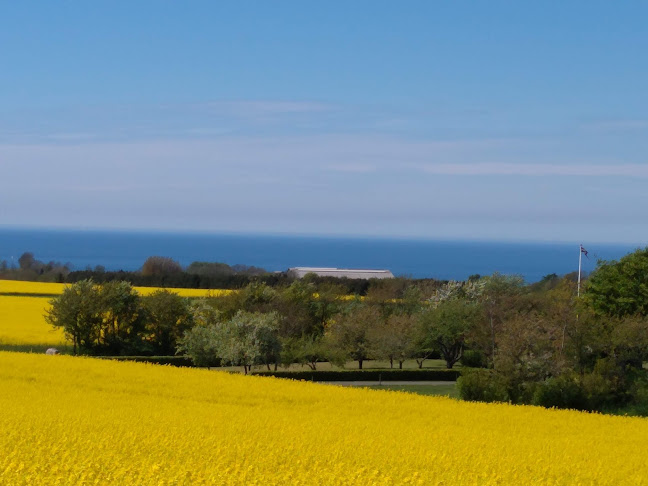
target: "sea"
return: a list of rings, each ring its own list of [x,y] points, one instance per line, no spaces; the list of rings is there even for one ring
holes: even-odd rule
[[[223,262],[231,265],[242,264],[260,267],[272,272],[299,266],[374,269],[387,269],[397,276],[451,280],[463,280],[472,275],[489,275],[495,272],[511,275],[520,275],[529,283],[535,282],[550,274],[564,275],[578,270],[579,243],[494,242],[490,241],[443,241],[435,240],[343,237],[155,232],[34,229],[0,228],[0,259],[16,265],[21,254],[27,251],[32,252],[36,259],[47,262],[54,261],[70,264],[75,271],[102,265],[107,270],[138,270],[149,256],[167,256],[186,266],[195,261]],[[590,244],[583,242],[589,256],[582,258],[583,273],[588,273],[596,268],[598,260],[615,260],[638,248],[632,245]]]

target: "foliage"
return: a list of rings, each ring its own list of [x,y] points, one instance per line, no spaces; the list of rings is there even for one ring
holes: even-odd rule
[[[314,335],[302,336],[298,338],[290,337],[282,339],[281,361],[283,365],[288,366],[294,363],[306,365],[312,370],[317,370],[317,362],[326,360],[327,353],[327,349],[322,341],[322,338]]]
[[[465,400],[471,401],[494,402],[503,402],[508,401],[508,397],[507,384],[501,375],[493,370],[483,369],[464,369],[457,381],[457,385],[460,397]]]
[[[182,272],[182,266],[176,261],[169,257],[157,256],[148,257],[141,268],[141,274],[144,276],[151,276],[173,274]]]
[[[146,341],[154,353],[160,355],[171,355],[175,354],[177,341],[181,338],[183,334],[193,326],[192,316],[187,299],[165,289],[160,289],[141,300],[145,313],[145,322],[144,329]]]
[[[620,317],[632,315],[648,316],[648,247],[644,249],[639,249],[632,253],[625,256],[618,261],[600,261],[598,267],[590,276],[587,282],[584,297],[594,311],[600,315]]]
[[[220,326],[215,324],[204,326],[196,326],[185,333],[178,343],[177,353],[189,358],[195,366],[203,367],[220,365],[221,361],[221,335]]]
[[[363,362],[369,358],[370,353],[369,349],[368,330],[381,320],[380,310],[374,306],[357,304],[346,314],[340,314],[328,324],[325,334],[326,343],[329,347],[329,358],[334,364],[342,365],[350,359],[358,361],[358,366],[361,370]]]
[[[60,296],[50,301],[51,307],[46,311],[45,318],[46,322],[56,327],[62,328],[66,338],[72,341],[74,352],[90,352],[95,349],[101,337],[101,326],[103,321],[99,304],[100,300],[98,290],[92,281],[86,280],[65,288]]]
[[[390,367],[393,367],[393,362],[397,361],[401,370],[404,361],[412,357],[416,354],[416,336],[419,331],[418,326],[418,319],[416,315],[400,314],[394,314],[375,323],[367,330],[368,352],[375,359],[384,359],[390,361]]]
[[[570,375],[564,375],[556,377],[551,377],[540,384],[535,390],[532,404],[548,407],[566,408],[580,410],[586,410],[590,409],[587,398],[582,386],[577,381],[577,377]]]
[[[227,364],[243,366],[246,374],[254,364],[278,364],[280,359],[281,345],[278,334],[278,316],[274,313],[263,314],[239,311],[233,318],[225,322],[217,322],[203,326],[196,326],[185,333],[184,337],[180,340],[179,351],[190,358],[198,366],[206,366],[217,360]]]
[[[5,260],[0,261],[0,279],[7,279],[28,280],[48,282],[63,282],[70,272],[71,265],[53,261],[45,262],[38,260],[32,252],[24,252],[18,259],[18,265],[17,269],[12,261],[11,265]]]
[[[486,358],[480,351],[467,349],[469,350],[464,350],[463,354],[460,360],[462,366],[474,368],[486,368],[488,365]]]
[[[479,317],[479,308],[476,304],[465,299],[458,298],[440,301],[435,306],[424,311],[421,315],[421,320],[425,335],[431,346],[437,349],[445,360],[449,369],[461,359],[468,334],[474,328]]]

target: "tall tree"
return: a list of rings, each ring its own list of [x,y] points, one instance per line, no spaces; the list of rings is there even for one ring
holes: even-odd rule
[[[101,343],[106,352],[113,354],[138,354],[141,350],[141,343],[140,334],[143,328],[143,316],[140,296],[130,283],[123,281],[111,281],[98,287],[98,297],[103,319],[101,337]]]
[[[144,263],[141,269],[141,274],[144,276],[161,276],[178,273],[182,272],[182,268],[179,263],[171,258],[160,256],[150,256]]]
[[[602,315],[621,317],[629,315],[648,316],[648,247],[636,251],[623,257],[619,261],[600,262],[597,268],[590,276],[586,283],[584,295],[585,300],[597,314]]]
[[[54,326],[62,328],[67,339],[72,341],[74,354],[83,353],[92,353],[96,347],[101,333],[102,317],[98,289],[91,280],[83,280],[64,288],[62,294],[50,301],[50,307],[45,314],[45,321]]]
[[[447,369],[451,369],[457,361],[461,359],[468,335],[474,328],[480,316],[480,310],[478,305],[465,299],[454,299],[441,302],[425,311],[420,315],[425,334],[431,346],[436,348],[446,362]]]
[[[326,341],[333,352],[331,358],[337,364],[342,365],[349,359],[357,361],[360,370],[363,366],[363,362],[369,358],[368,330],[382,320],[382,316],[380,310],[377,306],[361,304],[355,304],[348,313],[336,315],[330,322],[325,332]]]
[[[193,325],[192,318],[187,299],[165,289],[160,289],[142,299],[143,306],[145,311],[145,328],[146,340],[156,355],[174,355],[178,339]]]

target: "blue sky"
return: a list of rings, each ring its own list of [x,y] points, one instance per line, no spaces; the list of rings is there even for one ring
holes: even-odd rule
[[[648,123],[646,2],[290,2],[4,2],[0,14],[0,225],[14,226],[355,235],[464,239],[648,243]]]

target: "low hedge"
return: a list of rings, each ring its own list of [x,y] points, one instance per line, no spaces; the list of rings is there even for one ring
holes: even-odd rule
[[[251,373],[256,376],[272,376],[280,378],[285,378],[297,380],[318,381],[433,381],[456,381],[460,374],[458,370],[421,370],[417,369],[409,370],[393,370],[354,370],[328,371],[255,371]]]
[[[194,366],[191,360],[183,356],[100,356],[97,358],[119,361],[129,361],[142,362],[163,365],[168,365],[180,367],[192,367]]]

